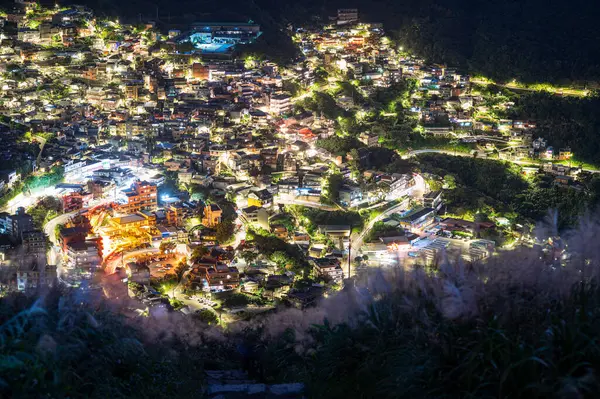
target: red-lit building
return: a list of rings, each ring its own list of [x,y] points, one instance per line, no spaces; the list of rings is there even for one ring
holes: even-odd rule
[[[67,213],[82,209],[89,200],[90,195],[82,194],[78,192],[73,192],[62,197],[62,202],[63,212]]]

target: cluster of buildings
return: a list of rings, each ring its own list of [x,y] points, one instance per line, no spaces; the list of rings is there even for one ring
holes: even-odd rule
[[[4,25],[15,25],[15,31],[5,29],[0,46],[0,116],[11,123],[6,135],[0,135],[0,158],[14,165],[28,164],[34,177],[58,167],[63,171],[63,182],[48,188],[48,194],[60,197],[64,215],[60,223],[36,232],[25,210],[0,215],[0,232],[10,236],[14,246],[36,256],[37,265],[12,263],[15,285],[24,290],[45,285],[57,277],[69,282],[94,276],[100,268],[112,273],[112,279],[144,285],[171,272],[179,262],[186,263],[184,289],[217,294],[237,290],[253,293],[262,287],[274,295],[283,294],[303,307],[327,290],[323,285],[306,290],[289,290],[296,276],[273,266],[245,237],[246,229],[262,229],[300,250],[316,280],[338,286],[347,275],[348,258],[359,250],[373,261],[403,253],[439,254],[462,230],[471,233],[490,226],[473,226],[464,221],[441,221],[442,192],[430,192],[421,175],[386,170],[375,158],[384,139],[375,131],[365,131],[356,137],[363,147],[343,155],[319,148],[316,141],[334,136],[341,121],[295,106],[315,90],[332,90],[336,79],[322,79],[322,69],[349,77],[353,88],[365,98],[406,78],[417,80],[419,89],[414,97],[399,100],[414,113],[426,133],[442,136],[466,134],[476,129],[526,138],[532,126],[521,121],[505,121],[487,126],[481,117],[484,100],[473,93],[469,77],[445,66],[431,65],[403,53],[386,39],[381,25],[361,23],[357,9],[340,9],[329,26],[314,30],[296,29],[294,37],[304,56],[289,69],[267,61],[236,60],[234,49],[258,40],[262,32],[256,23],[225,22],[193,24],[187,32],[173,30],[162,36],[151,23],[134,27],[98,17],[84,7],[46,10],[25,2],[7,14]],[[324,212],[362,208],[369,211],[392,204],[394,211],[382,219],[391,234],[376,236],[372,242],[350,242],[352,226],[322,224],[313,231],[277,221],[288,205],[314,208]],[[375,111],[351,95],[344,94],[334,97],[337,107],[357,115]],[[480,259],[490,254],[490,243],[468,242],[470,259]],[[226,245],[218,241],[223,225],[233,223],[233,236]],[[18,182],[17,172],[10,172],[0,182],[9,187]],[[241,262],[242,253],[256,251],[257,262]],[[191,255],[197,247],[208,247],[206,256],[192,259]],[[136,293],[153,302],[154,290],[145,289]],[[539,142],[537,150],[541,157],[548,153],[547,144]],[[333,175],[340,179],[332,195],[330,184]]]
[[[65,282],[92,276],[101,267],[111,270],[128,267],[130,275],[140,279],[145,268],[121,257],[129,250],[155,252],[162,242],[174,241],[188,255],[196,245],[217,246],[215,229],[224,221],[223,210],[218,204],[190,201],[187,189],[196,187],[217,197],[233,200],[237,228],[260,227],[291,243],[310,243],[308,234],[269,222],[281,209],[281,205],[299,205],[331,210],[333,206],[320,203],[330,164],[336,164],[343,179],[334,206],[348,207],[409,198],[415,185],[415,176],[368,169],[363,178],[370,184],[360,185],[340,156],[315,147],[316,140],[334,135],[336,122],[322,115],[294,109],[297,94],[284,90],[291,83],[307,88],[318,79],[315,66],[319,62],[353,71],[357,79],[370,79],[378,86],[390,85],[402,76],[401,68],[381,67],[393,50],[383,43],[381,26],[358,23],[358,10],[340,10],[333,26],[308,42],[308,33],[302,33],[301,45],[309,61],[284,71],[271,62],[233,59],[232,49],[258,40],[261,28],[253,23],[203,23],[193,25],[188,32],[171,31],[164,37],[149,23],[140,28],[97,18],[90,9],[79,7],[49,10],[25,2],[7,14],[5,27],[13,24],[17,30],[5,29],[0,46],[4,69],[0,79],[0,113],[19,129],[31,132],[25,137],[15,128],[1,138],[11,145],[28,145],[36,149],[27,159],[34,173],[41,174],[59,166],[65,179],[48,192],[60,198],[65,216],[61,224],[37,237],[22,221],[28,217],[23,209],[4,218],[1,226],[24,247],[38,245],[42,254],[48,241],[52,249],[44,266],[53,261]],[[212,292],[231,290],[251,281],[242,278],[229,256],[212,263],[191,265],[190,280],[193,287]],[[341,252],[309,257],[316,275],[339,283],[343,277]],[[379,146],[379,135],[366,132],[359,137],[366,147],[359,152],[359,162],[369,165],[369,149]],[[338,98],[345,109],[354,106],[352,98]],[[349,234],[343,231],[327,233],[347,241]],[[197,219],[202,229],[189,229],[188,221]],[[282,286],[284,278],[272,277],[270,285]],[[160,194],[168,179],[171,184],[168,194]],[[13,175],[5,184],[15,184]],[[150,275],[159,274],[150,266]],[[24,160],[13,158],[15,164]]]
[[[57,278],[57,269],[55,265],[48,264],[46,254],[49,243],[46,234],[35,226],[32,216],[28,214],[23,207],[18,207],[13,215],[7,212],[0,213],[0,235],[1,239],[0,250],[1,265],[0,270],[0,286],[5,289],[24,292],[32,291],[54,285]]]

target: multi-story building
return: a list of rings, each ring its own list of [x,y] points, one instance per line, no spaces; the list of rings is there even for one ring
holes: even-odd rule
[[[38,289],[50,287],[55,284],[57,277],[57,273],[56,266],[52,265],[47,265],[44,259],[40,261],[35,261],[25,266],[20,266],[17,270],[16,275],[17,279],[17,289],[22,292],[33,291]]]
[[[266,189],[261,190],[251,191],[248,195],[248,206],[264,207],[268,208],[273,205],[273,195]]]
[[[193,217],[194,213],[194,208],[190,204],[184,203],[177,203],[169,206],[165,209],[166,217],[168,224],[174,226],[182,226],[187,218]]]
[[[139,93],[140,85],[134,84],[129,84],[125,86],[126,96],[126,98],[130,99],[137,100],[139,96]]]
[[[112,218],[110,222],[110,227],[119,231],[123,232],[131,230],[138,230],[143,227],[151,227],[156,225],[156,219],[153,213],[147,212],[138,212],[136,213],[121,217]]]
[[[242,209],[240,217],[243,223],[248,224],[256,225],[264,229],[269,230],[268,215],[267,210],[261,207],[251,206],[246,208]]]
[[[10,234],[14,239],[18,240],[22,240],[22,234],[29,231],[34,230],[33,220],[31,216],[25,213],[25,209],[23,207],[19,207],[14,215],[11,216],[12,225]]]
[[[151,275],[149,267],[145,264],[133,262],[129,262],[126,266],[126,270],[128,278],[132,281],[137,283],[146,285],[149,284]]]
[[[41,231],[31,231],[25,232],[22,235],[22,242],[25,253],[30,254],[46,253],[46,235]]]
[[[87,185],[93,199],[97,199],[106,197],[113,191],[115,187],[114,183],[106,181],[96,180],[90,180]]]
[[[0,173],[0,177],[7,187],[10,188],[18,181],[20,176],[19,175],[15,170],[9,170],[5,171],[1,171]]]
[[[433,191],[424,195],[423,198],[423,205],[426,207],[435,209],[437,212],[441,207],[443,202],[442,201],[442,191],[440,190],[436,190],[438,191]]]
[[[270,112],[274,114],[279,115],[287,113],[291,111],[292,104],[291,103],[291,96],[287,94],[273,94],[270,99]]]
[[[204,207],[202,222],[203,225],[207,227],[214,227],[221,222],[222,218],[222,209],[216,204],[211,204]]]
[[[352,8],[354,9],[338,9],[337,12],[337,24],[340,25],[348,24],[350,23],[357,22],[359,18],[358,15],[358,9]]]
[[[367,147],[377,146],[379,142],[379,135],[372,133],[361,133],[359,136],[359,141],[363,142]]]
[[[123,169],[116,167],[118,168],[104,169],[98,169],[93,172],[93,177],[95,181],[102,181],[115,182],[115,184],[120,184],[129,178],[131,178],[131,173],[128,169]]]
[[[133,213],[145,210],[155,211],[158,205],[157,198],[157,186],[153,184],[144,181],[144,182],[137,180],[130,189],[124,191],[125,195],[127,199],[127,203],[121,206],[121,211],[128,213]]]
[[[71,266],[86,269],[93,269],[97,267],[101,264],[102,260],[100,256],[97,243],[92,241],[79,241],[75,242],[72,242],[67,245],[67,256],[68,262]]]
[[[431,208],[423,208],[418,210],[403,217],[399,220],[401,226],[405,228],[410,230],[417,229],[421,229],[425,227],[434,221],[435,209]]]
[[[206,278],[207,288],[211,291],[220,291],[232,289],[238,287],[240,282],[239,271],[236,267],[229,266],[225,264],[217,264],[208,268],[207,267],[205,278]]]
[[[316,273],[321,276],[334,282],[339,283],[343,280],[343,272],[339,258],[329,258],[319,258],[311,259],[310,263],[313,267]]]
[[[84,202],[84,198],[81,194],[77,192],[73,192],[63,196],[62,199],[62,203],[63,213],[67,213],[82,209]]]

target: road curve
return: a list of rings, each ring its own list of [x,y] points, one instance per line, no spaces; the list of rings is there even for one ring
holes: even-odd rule
[[[452,156],[469,157],[473,156],[470,154],[446,150],[434,149],[420,149],[418,150],[413,150],[408,153],[403,155],[402,158],[405,159],[421,154],[428,153],[436,153],[448,155]],[[530,161],[506,160],[502,160],[500,161],[510,162],[519,165],[534,165],[534,163]],[[591,173],[600,173],[600,170],[582,168],[583,171]],[[485,157],[481,159],[486,159]]]

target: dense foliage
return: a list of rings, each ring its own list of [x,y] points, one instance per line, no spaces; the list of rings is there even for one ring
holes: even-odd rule
[[[360,231],[364,225],[364,221],[358,212],[350,211],[327,211],[315,208],[314,208],[293,205],[288,207],[290,211],[299,222],[299,224],[306,228],[309,234],[313,234],[316,232],[319,225],[346,225],[351,226],[353,230]]]
[[[436,279],[419,272],[391,280],[391,284],[379,281],[379,290],[388,290],[377,301],[364,303],[364,297],[348,294],[346,309],[358,304],[359,315],[340,324],[326,322],[311,329],[310,339],[298,337],[293,330],[263,352],[257,366],[282,378],[299,378],[308,382],[311,396],[319,398],[367,397],[456,398],[495,398],[499,397],[522,398],[574,397],[593,398],[600,392],[600,386],[596,374],[599,368],[596,338],[600,324],[600,314],[595,309],[600,298],[595,276],[588,285],[576,282],[576,270],[563,271],[553,275],[548,266],[532,262],[525,257],[466,271],[457,265],[444,265]],[[271,364],[284,364],[288,367],[268,368]]]
[[[526,81],[593,80],[598,79],[599,43],[595,38],[599,8],[584,0],[577,0],[573,2],[532,0],[495,0],[483,2],[472,1],[434,0],[416,4],[412,3],[396,2],[388,6],[389,16],[383,20],[399,27],[398,39],[401,44],[432,61],[467,66],[470,70],[498,79]],[[400,24],[392,20],[400,16]]]
[[[449,174],[455,177],[460,186],[446,192],[446,198],[454,208],[473,209],[487,213],[494,212],[516,212],[522,216],[531,220],[539,220],[550,210],[556,209],[559,213],[559,227],[563,228],[574,225],[580,216],[593,202],[593,197],[584,191],[580,191],[570,188],[559,187],[552,183],[541,179],[527,182],[520,174],[520,168],[507,162],[467,157],[456,157],[439,154],[423,154],[418,157],[422,170],[442,176]]]
[[[518,97],[514,108],[509,115],[516,119],[534,120],[536,124],[535,135],[546,139],[549,145],[553,146],[556,152],[560,149],[570,147],[577,158],[575,165],[578,160],[600,166],[600,143],[598,139],[598,132],[600,132],[600,97],[596,94],[592,96],[583,98],[571,97],[562,97],[545,93],[534,93]]]
[[[308,269],[308,265],[300,249],[296,245],[289,244],[272,234],[261,228],[248,229],[246,239],[255,246],[259,253],[265,256],[279,267],[283,271],[289,270],[298,273]]]
[[[57,216],[62,213],[62,202],[58,198],[50,196],[42,197],[39,202],[34,206],[28,209],[27,213],[32,216],[33,221],[35,228],[42,229],[45,224],[49,221]]]
[[[100,301],[93,305],[81,303],[82,298],[54,291],[37,301],[16,294],[0,301],[0,396],[19,398],[30,397],[113,398],[138,397],[198,397],[202,387],[198,376],[202,369],[202,363],[192,359],[194,355],[186,343],[177,339],[167,340],[162,343],[147,340],[139,322],[136,328]]]
[[[233,237],[235,229],[235,225],[232,217],[228,217],[223,220],[215,226],[215,236],[217,241],[223,244],[229,243]]]
[[[345,137],[333,136],[327,138],[321,139],[316,142],[316,146],[325,150],[326,150],[335,155],[344,155],[349,152],[353,149],[359,148],[364,146],[358,140],[352,137]]]

